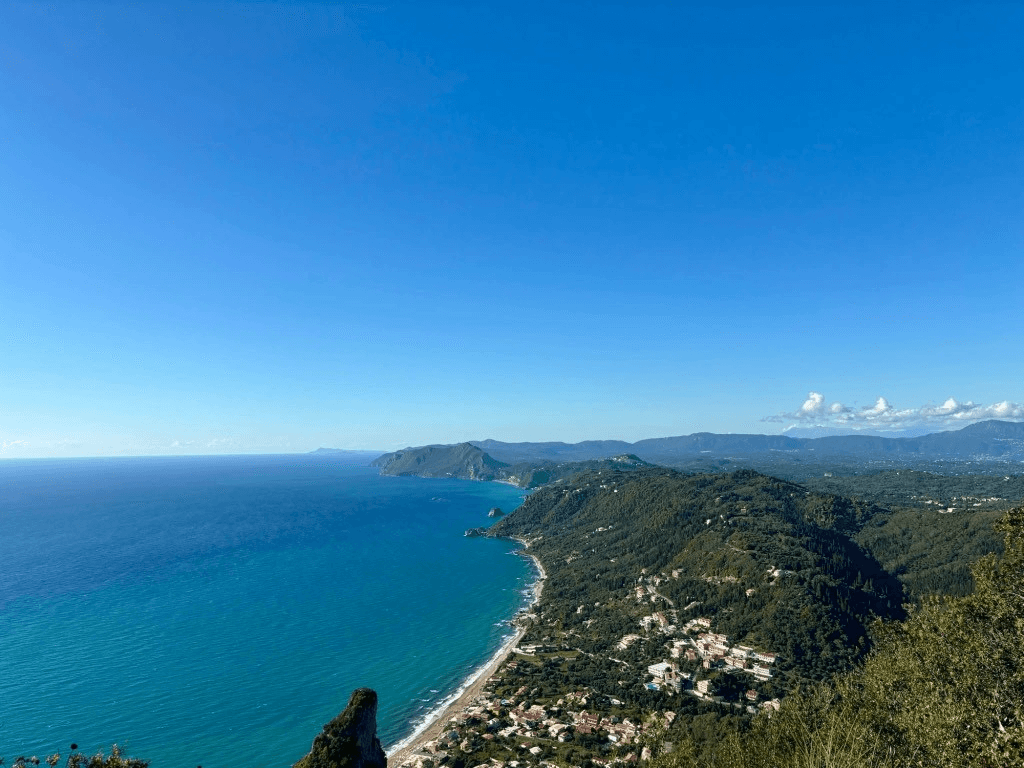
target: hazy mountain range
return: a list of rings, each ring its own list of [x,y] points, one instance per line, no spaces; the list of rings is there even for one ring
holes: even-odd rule
[[[777,452],[799,453],[820,458],[829,457],[883,458],[897,456],[971,459],[980,457],[1007,460],[1024,460],[1024,423],[988,420],[953,431],[939,432],[913,437],[885,437],[865,434],[837,435],[809,438],[780,435],[699,433],[683,436],[646,439],[632,443],[614,440],[586,441],[575,443],[551,442],[503,442],[489,439],[468,442],[498,461],[510,464],[527,461],[580,461],[631,453],[648,462],[661,463],[702,455],[723,456],[748,456]]]

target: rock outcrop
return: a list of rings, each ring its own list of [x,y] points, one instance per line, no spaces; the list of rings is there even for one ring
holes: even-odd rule
[[[373,689],[361,688],[354,691],[345,710],[324,726],[323,731],[314,739],[310,753],[296,763],[292,768],[387,768],[387,759],[376,733],[377,694]]]

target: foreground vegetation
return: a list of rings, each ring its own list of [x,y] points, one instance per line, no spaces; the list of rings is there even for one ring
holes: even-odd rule
[[[523,538],[549,573],[542,600],[522,621],[528,632],[518,650],[490,681],[484,696],[450,721],[447,733],[411,764],[465,768],[486,763],[499,766],[624,766],[651,759],[658,768],[768,766],[1000,766],[1024,764],[1020,751],[1022,686],[1017,647],[1024,646],[1021,535],[1023,513],[972,506],[953,513],[930,506],[901,508],[811,491],[808,487],[749,471],[695,476],[660,468],[582,474],[534,493],[522,507],[485,533]]]
[[[974,567],[975,592],[962,598],[928,598],[906,621],[879,627],[877,646],[857,670],[787,698],[777,714],[756,718],[749,729],[740,728],[717,744],[697,744],[691,739],[680,742],[672,753],[658,759],[656,768],[680,768],[691,765],[718,768],[904,768],[915,766],[991,768],[1024,764],[1024,595],[1024,507],[1009,512],[996,526],[1004,536],[1004,554],[984,556]]]
[[[110,755],[106,755],[102,751],[92,755],[88,755],[78,750],[77,744],[72,744],[70,751],[66,756],[56,753],[47,756],[41,759],[36,756],[18,756],[10,764],[12,768],[26,768],[40,765],[44,763],[52,768],[62,765],[66,768],[148,768],[149,762],[145,760],[124,756],[116,744],[112,746]],[[4,760],[0,757],[0,765],[5,765]]]

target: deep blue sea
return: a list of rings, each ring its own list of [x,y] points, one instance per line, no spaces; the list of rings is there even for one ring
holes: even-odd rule
[[[321,727],[344,707],[353,688],[370,685],[380,693],[379,734],[386,747],[402,738],[511,635],[508,619],[523,605],[535,572],[509,542],[463,537],[465,528],[488,524],[492,505],[508,511],[520,504],[523,491],[496,483],[387,477],[344,458],[299,455],[0,461],[0,757],[65,752],[72,741],[89,752],[118,743],[157,768],[284,768],[302,756]]]

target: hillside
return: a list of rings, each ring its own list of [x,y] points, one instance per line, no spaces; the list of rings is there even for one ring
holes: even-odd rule
[[[592,440],[572,444],[561,442],[527,442],[511,443],[488,439],[471,442],[483,450],[505,462],[512,463],[542,460],[557,462],[574,462],[600,458],[612,455],[632,452],[632,444],[624,441],[610,440]]]
[[[992,509],[996,508],[1006,510],[1024,498],[1024,475],[987,475],[977,474],[950,476],[932,472],[909,470],[888,470],[867,474],[841,476],[831,473],[806,480],[803,484],[814,491],[854,497],[887,506],[928,507],[959,510]]]
[[[539,602],[515,621],[525,634],[511,657],[487,680],[480,696],[445,724],[444,732],[404,765],[462,767],[485,764],[597,766],[634,763],[682,745],[680,767],[693,755],[712,748],[749,729],[752,715],[776,709],[795,692],[855,668],[877,640],[878,620],[902,620],[909,590],[858,537],[877,545],[904,578],[912,578],[923,564],[941,576],[962,563],[955,553],[965,531],[945,528],[951,546],[933,563],[900,552],[908,530],[915,546],[923,543],[940,512],[930,508],[911,510],[923,516],[914,522],[888,508],[827,493],[747,470],[709,475],[688,475],[662,467],[640,467],[630,471],[602,470],[581,473],[543,486],[506,518],[473,534],[520,539],[547,574]],[[984,528],[988,511],[960,515],[956,522]]]
[[[630,453],[607,458],[569,462],[536,461],[516,463],[507,472],[507,480],[523,488],[535,488],[574,476],[582,472],[619,471],[631,471],[655,466]]]
[[[805,768],[809,766],[843,766],[847,768],[918,768],[925,765],[953,768],[995,768],[1024,765],[1024,659],[1019,652],[1024,642],[1024,593],[1024,507],[1005,512],[995,527],[1002,536],[1000,557],[989,555],[972,564],[977,588],[967,596],[927,601],[904,623],[885,626],[875,650],[859,668],[826,684],[806,689],[782,702],[780,711],[701,744],[688,733],[680,733],[671,750],[653,763],[654,768]]]
[[[875,643],[893,635],[874,620],[904,620],[903,602],[916,590],[940,590],[974,550],[991,542],[980,533],[992,521],[993,510],[966,511],[957,517],[932,508],[892,509],[831,494],[747,470],[709,475],[688,475],[665,468],[641,467],[628,472],[602,470],[582,473],[543,486],[503,520],[472,534],[520,539],[548,574],[540,601],[515,621],[525,634],[511,657],[488,679],[481,695],[446,723],[444,732],[403,765],[460,768],[489,763],[520,766],[628,764],[669,752],[669,768],[680,768],[750,732],[752,715],[785,708],[792,695],[854,669]],[[736,767],[756,748],[744,742]],[[948,539],[941,548],[931,530]]]
[[[883,508],[854,537],[857,542],[877,557],[886,569],[904,582],[909,598],[916,602],[928,594],[969,595],[974,587],[970,566],[975,560],[990,552],[1002,552],[1002,540],[992,526],[1009,509],[1019,505],[1024,497],[1024,478],[1019,475],[965,475],[947,476],[930,472],[908,471],[887,471],[868,475],[819,477],[806,481],[804,486],[819,493],[832,493],[857,498]]]
[[[821,677],[849,666],[868,644],[868,625],[874,617],[902,617],[903,590],[899,582],[849,536],[881,511],[872,506],[833,496],[813,494],[798,485],[746,471],[722,475],[687,476],[664,468],[624,473],[589,473],[538,490],[520,508],[490,529],[487,535],[523,537],[548,570],[551,585],[545,593],[544,617],[562,632],[580,633],[586,650],[607,650],[610,643],[634,631],[643,616],[652,612],[652,601],[678,626],[697,616],[709,618],[720,633],[780,654],[779,667],[791,681]],[[658,598],[637,600],[637,586],[652,582]]]

